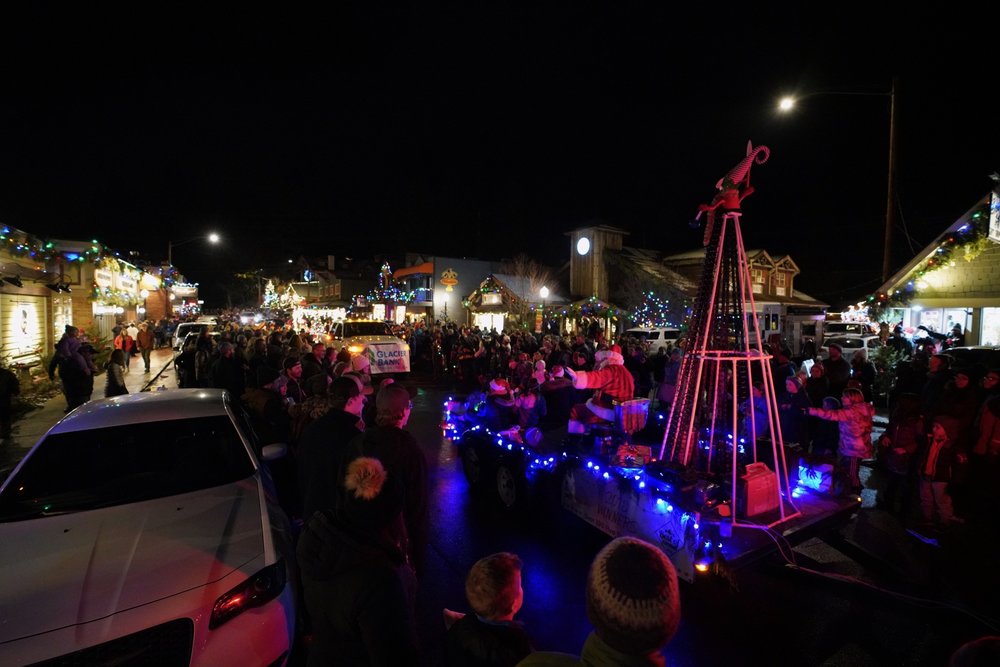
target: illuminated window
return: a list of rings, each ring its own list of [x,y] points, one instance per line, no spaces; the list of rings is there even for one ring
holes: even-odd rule
[[[776,282],[775,293],[779,296],[786,296],[786,273],[781,271],[775,272],[775,284]]]

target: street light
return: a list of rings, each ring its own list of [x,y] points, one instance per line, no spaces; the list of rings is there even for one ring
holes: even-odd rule
[[[865,92],[823,91],[806,94],[798,97],[790,96],[783,97],[779,100],[778,109],[784,113],[790,112],[795,106],[798,100],[816,96],[836,95],[841,96],[865,96],[888,97],[890,101],[889,126],[889,145],[884,243],[883,261],[881,277],[883,284],[888,280],[891,260],[891,247],[892,231],[895,224],[895,190],[894,186],[896,170],[896,132],[897,122],[896,91],[898,84],[898,79],[893,77],[889,92]]]
[[[216,233],[213,232],[206,235],[202,235],[180,241],[168,241],[168,266],[173,266],[172,261],[172,251],[174,247],[182,245],[199,240],[206,240],[213,244],[218,244],[222,238]]]
[[[141,308],[137,308],[137,314],[144,315],[147,311],[147,300],[150,293],[147,289],[142,289],[140,292],[140,296],[143,300],[143,304]]]
[[[545,301],[548,297],[550,292],[547,286],[542,286],[539,291],[540,296],[542,301],[541,316],[542,320],[542,332],[544,335],[546,329],[545,310]]]

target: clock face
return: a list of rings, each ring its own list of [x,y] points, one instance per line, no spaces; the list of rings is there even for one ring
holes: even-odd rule
[[[576,245],[576,249],[579,255],[586,255],[590,251],[591,245],[589,238],[584,236],[579,238]]]

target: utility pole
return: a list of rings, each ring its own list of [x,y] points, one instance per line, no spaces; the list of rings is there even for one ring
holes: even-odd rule
[[[894,186],[896,171],[896,138],[897,118],[896,91],[898,83],[898,77],[893,77],[890,93],[890,111],[888,176],[883,261],[881,277],[883,284],[888,280],[891,262],[891,250],[892,232],[895,225],[895,190]]]

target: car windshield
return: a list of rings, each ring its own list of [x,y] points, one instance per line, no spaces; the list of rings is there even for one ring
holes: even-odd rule
[[[344,322],[344,338],[369,335],[374,336],[392,335],[387,325],[380,322]]]
[[[0,522],[87,510],[160,498],[223,485],[247,478],[254,473],[253,463],[234,425],[226,415],[141,423],[49,435],[29,457],[0,497]]]
[[[827,334],[852,334],[861,335],[868,334],[869,332],[866,326],[860,323],[829,323],[825,326]]]
[[[832,338],[828,340],[828,344],[833,343],[837,343],[844,349],[859,349],[865,347],[864,339],[856,338],[841,337],[839,338]]]

